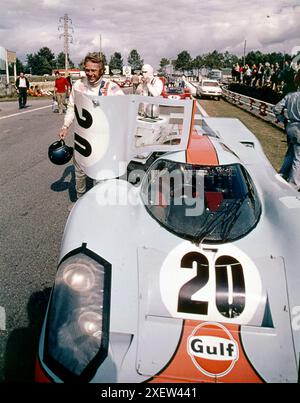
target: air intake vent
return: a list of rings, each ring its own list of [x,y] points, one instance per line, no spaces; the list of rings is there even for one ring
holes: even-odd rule
[[[255,146],[253,142],[243,141],[239,142],[246,147],[251,148],[255,148]]]

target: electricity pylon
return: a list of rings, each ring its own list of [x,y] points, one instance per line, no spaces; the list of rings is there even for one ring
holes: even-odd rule
[[[59,34],[59,38],[63,37],[64,39],[64,44],[65,64],[65,70],[67,73],[69,66],[69,43],[73,43],[73,39],[72,34],[69,33],[69,30],[71,30],[73,34],[74,30],[72,26],[72,21],[68,16],[68,14],[64,14],[64,16],[59,18],[59,23],[63,22],[63,25],[58,25],[58,31],[63,30],[63,34]]]

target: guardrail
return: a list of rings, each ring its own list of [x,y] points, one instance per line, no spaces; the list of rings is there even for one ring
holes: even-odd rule
[[[284,130],[284,125],[280,122],[278,122],[272,109],[274,105],[266,102],[237,93],[228,90],[225,85],[222,89],[223,93],[223,97],[229,102],[241,108],[246,110],[256,116],[275,125],[280,129]]]

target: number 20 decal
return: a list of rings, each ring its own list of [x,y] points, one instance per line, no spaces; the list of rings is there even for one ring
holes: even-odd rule
[[[246,303],[244,274],[242,265],[234,258],[230,256],[219,256],[215,263],[215,287],[216,291],[215,300],[216,306],[220,314],[227,318],[233,318],[237,317],[243,312]],[[198,291],[202,289],[209,281],[209,263],[207,258],[203,254],[196,252],[190,252],[182,257],[180,267],[183,269],[192,269],[194,261],[197,266],[197,275],[184,284],[179,291],[177,308],[178,312],[193,314],[208,315],[209,302],[192,300],[192,296]]]

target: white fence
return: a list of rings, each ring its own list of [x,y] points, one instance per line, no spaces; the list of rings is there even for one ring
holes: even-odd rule
[[[284,129],[283,124],[277,121],[272,109],[274,105],[263,101],[230,91],[225,87],[223,87],[223,97],[229,102],[243,109],[244,109],[258,117],[264,120],[276,125],[279,129]]]

